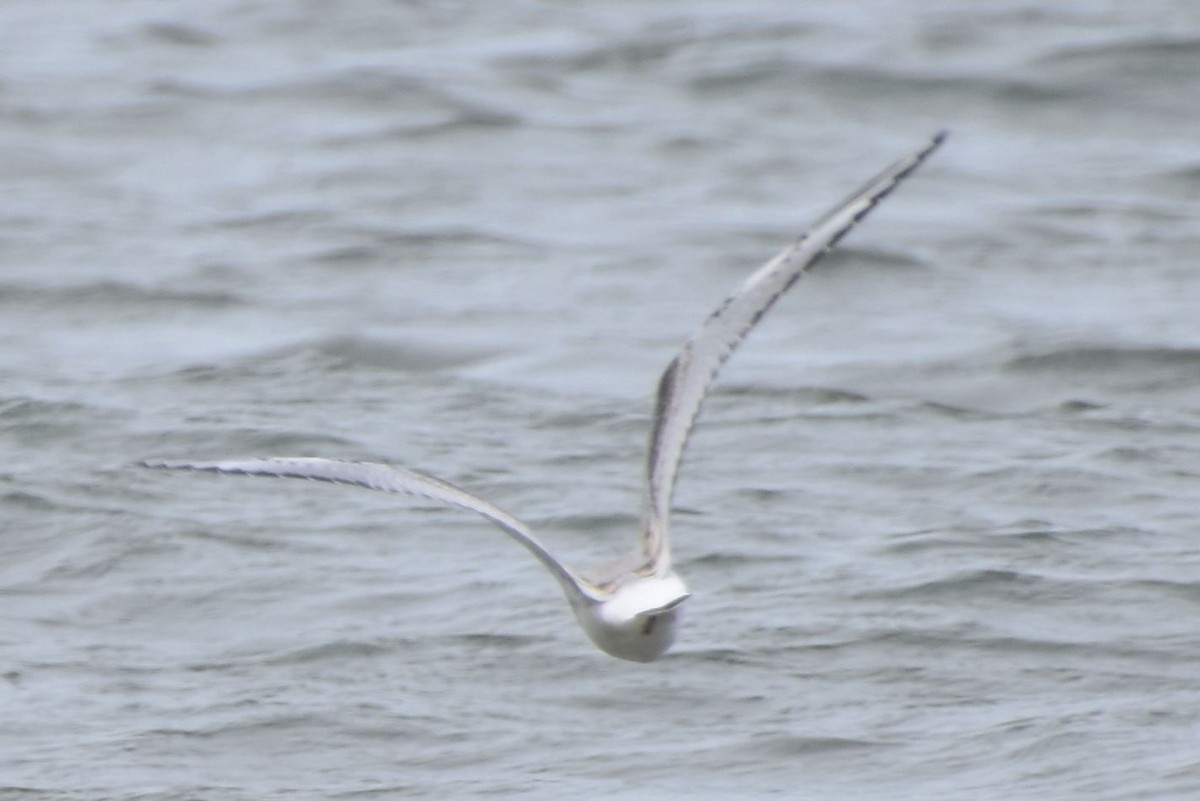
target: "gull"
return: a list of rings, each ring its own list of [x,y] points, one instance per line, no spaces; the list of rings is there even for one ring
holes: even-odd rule
[[[577,571],[556,557],[522,521],[491,503],[444,480],[409,469],[377,463],[311,458],[250,458],[209,461],[177,460],[145,460],[138,464],[150,468],[307,479],[414,496],[473,511],[500,527],[535,556],[559,584],[581,628],[599,649],[615,658],[648,663],[661,657],[674,642],[682,606],[691,593],[672,566],[668,537],[668,525],[674,488],[685,447],[709,389],[721,366],[772,306],[809,268],[833,247],[940,146],[947,134],[942,130],[913,154],[895,162],[818,220],[809,230],[752,274],[700,326],[666,368],[659,380],[645,470],[639,546],[628,556],[594,572]]]

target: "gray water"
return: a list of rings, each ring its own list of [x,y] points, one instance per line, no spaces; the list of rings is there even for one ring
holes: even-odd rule
[[[526,798],[1193,799],[1200,793],[1200,270],[1200,7],[1190,0],[1022,2],[683,2],[495,3],[8,0],[0,15],[0,799]],[[723,373],[691,445],[677,498],[674,552],[694,593],[676,650],[654,665],[623,664],[591,648],[544,571],[521,549],[476,517],[343,487],[150,473],[129,466],[148,456],[317,455],[406,463],[459,482],[529,520],[567,560],[584,566],[618,555],[635,541],[642,454],[655,379],[687,335],[739,280],[860,182],[946,125],[948,145],[771,313]]]

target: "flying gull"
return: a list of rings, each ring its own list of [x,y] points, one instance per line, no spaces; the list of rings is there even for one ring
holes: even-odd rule
[[[699,327],[664,371],[659,382],[646,464],[639,547],[628,557],[592,574],[579,571],[558,560],[523,522],[489,502],[443,480],[408,469],[383,464],[312,458],[251,458],[210,461],[182,460],[146,460],[139,464],[153,468],[307,479],[417,496],[478,513],[496,525],[531,552],[559,583],[580,625],[592,641],[605,653],[627,660],[648,663],[663,655],[674,641],[682,605],[691,596],[685,584],[672,568],[668,535],[668,521],[677,474],[688,438],[712,381],[725,361],[781,296],[941,145],[947,135],[943,130],[913,154],[888,167],[821,218],[807,232],[747,278]]]

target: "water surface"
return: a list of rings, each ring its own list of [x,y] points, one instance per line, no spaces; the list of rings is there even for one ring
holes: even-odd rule
[[[0,799],[504,798],[1193,798],[1200,791],[1197,478],[1200,467],[1200,288],[1195,265],[1200,188],[1200,16],[1190,3],[718,3],[460,4],[160,3],[14,3],[0,9],[0,437],[6,457],[0,472]],[[676,651],[653,666],[627,664],[599,655],[576,628],[553,583],[529,556],[477,518],[347,488],[144,473],[128,466],[142,456],[317,455],[407,463],[470,487],[530,521],[561,554],[583,565],[612,557],[634,541],[643,447],[655,379],[687,335],[739,280],[866,177],[948,125],[949,145],[775,309],[726,370],[699,426],[678,490],[674,552],[694,592]]]

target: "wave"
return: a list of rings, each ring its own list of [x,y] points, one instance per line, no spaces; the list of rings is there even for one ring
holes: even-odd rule
[[[366,141],[442,132],[455,127],[507,127],[520,124],[524,118],[518,110],[501,105],[494,97],[484,98],[470,95],[459,82],[451,82],[388,64],[367,64],[293,71],[284,78],[241,77],[220,82],[175,77],[157,80],[149,88],[157,96],[186,99],[191,102],[251,103],[280,102],[319,106],[327,112],[331,105],[352,111],[364,110],[375,112],[386,109],[388,122],[357,123],[360,129],[321,134],[321,142],[334,146],[354,146]]]
[[[1040,576],[1016,570],[988,568],[953,572],[943,577],[908,585],[864,593],[862,597],[876,597],[916,599],[930,599],[945,596],[970,596],[974,597],[994,591],[1004,591],[1015,585],[1033,585],[1048,581]]]
[[[295,649],[263,659],[262,663],[272,665],[293,665],[327,661],[337,661],[345,659],[358,659],[384,655],[394,651],[394,647],[374,642],[341,639],[325,643]]]
[[[1126,80],[1143,78],[1157,83],[1168,81],[1173,77],[1194,81],[1200,73],[1200,37],[1183,35],[1170,35],[1123,39],[1084,45],[1066,45],[1036,59],[1032,65],[1059,74],[1083,77],[1098,83],[1115,79]]]
[[[1019,373],[1037,374],[1050,372],[1060,374],[1100,374],[1106,378],[1142,375],[1148,373],[1165,374],[1185,383],[1194,383],[1200,372],[1200,348],[1184,347],[1136,347],[1070,345],[1039,353],[1024,354],[1011,358],[1005,366],[1007,370]]]
[[[209,309],[229,308],[243,304],[244,300],[233,291],[191,290],[172,287],[140,285],[117,280],[104,280],[63,286],[8,283],[0,285],[0,301],[20,305],[23,310],[39,306],[53,307],[57,312],[73,306],[136,309],[173,309],[181,307],[201,307]]]
[[[341,244],[320,248],[302,257],[307,263],[338,269],[379,265],[393,266],[402,258],[407,261],[419,260],[444,249],[459,258],[469,255],[472,249],[485,252],[489,260],[507,256],[527,256],[542,249],[539,243],[514,233],[481,226],[425,224],[419,227],[348,225],[331,226],[333,239],[351,239],[353,244]],[[222,224],[233,227],[254,226],[275,226],[281,224],[273,218],[229,219]]]
[[[477,363],[495,355],[496,351],[453,347],[445,345],[354,335],[318,335],[252,352],[242,353],[223,363],[182,368],[175,373],[191,381],[206,381],[219,380],[226,376],[277,372],[279,365],[301,360],[318,369],[334,372],[357,367],[392,370],[402,372],[433,372]]]

